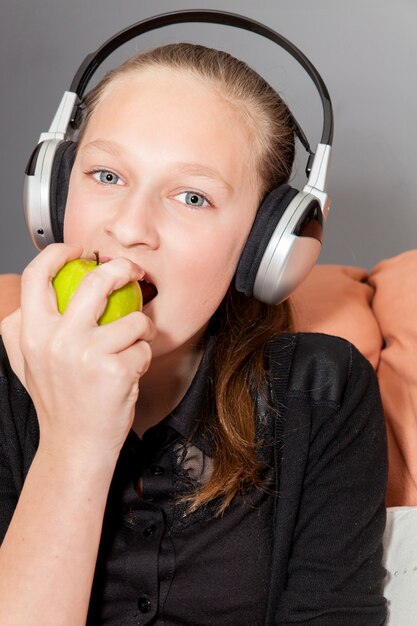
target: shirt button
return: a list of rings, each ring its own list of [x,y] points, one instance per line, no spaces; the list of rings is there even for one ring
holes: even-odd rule
[[[165,470],[166,469],[161,466],[157,465],[153,465],[150,469],[151,473],[155,476],[159,476],[164,474]]]
[[[138,599],[137,604],[140,611],[140,612],[144,613],[148,613],[151,609],[151,601],[145,596],[143,596]]]
[[[157,530],[157,526],[154,524],[152,523],[145,527],[143,534],[147,537],[152,536]]]

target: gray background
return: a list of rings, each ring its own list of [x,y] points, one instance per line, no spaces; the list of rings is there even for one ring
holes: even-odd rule
[[[417,194],[416,156],[417,146],[417,88],[416,73],[417,49],[417,0],[354,0],[342,3],[335,0],[241,0],[224,2],[205,0],[144,0],[8,0],[2,7],[0,17],[0,49],[1,95],[0,103],[2,196],[1,201],[0,272],[19,272],[36,253],[26,229],[22,212],[22,179],[27,160],[41,132],[47,130],[63,92],[68,88],[76,70],[86,55],[119,30],[143,18],[174,9],[215,8],[244,14],[271,26],[298,46],[319,70],[331,94],[335,115],[335,136],[330,183],[332,206],[326,226],[325,244],[320,263],[338,263],[371,267],[380,260],[416,246],[417,216],[415,201]],[[106,64],[107,69],[141,48],[156,44],[185,39],[223,48],[247,61],[266,77],[285,98],[314,145],[320,137],[321,110],[319,101],[311,82],[295,62],[273,44],[250,33],[212,25],[181,25],[161,30],[128,44]],[[305,153],[299,148],[293,183],[298,186],[304,183]]]

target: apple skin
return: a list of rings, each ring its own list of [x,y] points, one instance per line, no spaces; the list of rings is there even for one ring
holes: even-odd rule
[[[80,258],[68,262],[62,267],[54,278],[52,283],[56,293],[58,310],[63,314],[84,276],[95,269],[100,265],[96,260]],[[120,318],[134,311],[141,311],[143,302],[142,292],[138,282],[129,282],[124,286],[112,292],[108,298],[106,308],[97,323],[103,325]]]

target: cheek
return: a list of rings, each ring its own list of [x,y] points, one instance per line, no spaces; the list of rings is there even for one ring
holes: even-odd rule
[[[80,237],[82,229],[79,218],[77,219],[74,211],[70,207],[67,202],[64,219],[64,242],[68,244],[74,243],[80,240]]]
[[[176,239],[177,253],[173,250],[170,258],[176,258],[175,269],[172,265],[173,271],[184,292],[188,292],[190,301],[196,297],[201,305],[212,303],[215,309],[224,296],[234,276],[251,224],[244,228],[236,228],[236,223],[234,228],[227,232],[223,231],[207,232],[201,237],[190,237],[186,240],[181,242]]]
[[[187,268],[191,263],[191,268],[197,269],[203,273],[212,272],[216,273],[222,271],[229,274],[233,272],[239,258],[247,236],[246,232],[238,233],[235,228],[235,232],[230,233],[218,232],[211,233],[207,232],[202,236],[190,238],[187,247],[182,246],[183,253],[179,257],[179,261]]]
[[[89,220],[82,212],[73,210],[67,207],[64,220],[64,236],[63,238],[65,243],[71,245],[71,244],[82,245],[84,249],[84,253],[89,250],[89,242],[94,240],[94,238],[96,231],[96,225]]]
[[[82,226],[80,217],[75,209],[78,204],[77,195],[75,191],[77,187],[74,183],[74,171],[71,175],[65,209],[64,220],[64,242],[70,244],[80,239],[78,238],[82,230]]]
[[[71,177],[66,204],[64,219],[64,242],[70,244],[81,244],[89,239],[96,227],[97,218],[93,213],[86,210],[86,200],[83,194],[79,190],[80,186],[77,182],[77,176],[73,174]]]

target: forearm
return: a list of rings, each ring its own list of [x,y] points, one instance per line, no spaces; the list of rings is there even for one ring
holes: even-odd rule
[[[82,459],[62,455],[62,459],[45,453],[40,449],[34,459],[26,480],[14,515],[0,550],[0,623],[4,626],[15,626],[23,624],[30,626],[74,626],[85,624],[107,497],[115,463],[114,459],[99,462],[91,457]]]
[[[109,294],[130,282],[143,278],[144,271],[131,261],[120,257],[104,263],[85,276],[63,315],[58,314],[55,293],[50,279],[67,262],[81,256],[81,246],[51,244],[33,259],[22,275],[21,313],[1,326],[7,352],[18,355],[14,362],[33,403],[39,425],[40,445],[27,477],[0,551],[0,625],[5,626],[75,626],[85,624],[107,497],[117,458],[132,424],[139,391],[139,380],[149,366],[152,356],[150,344],[156,333],[150,318],[138,311],[105,325],[98,325],[97,321],[105,308]],[[12,438],[4,442],[4,468],[7,478],[9,517],[14,483],[11,474],[15,464],[8,462],[6,451],[15,444]],[[25,418],[10,410],[9,420]]]

